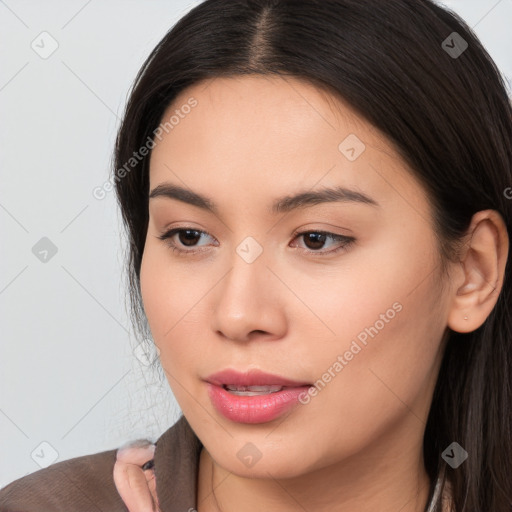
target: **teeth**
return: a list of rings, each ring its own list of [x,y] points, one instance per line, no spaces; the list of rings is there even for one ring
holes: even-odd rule
[[[241,396],[252,396],[263,395],[271,393],[277,392],[283,389],[283,386],[274,385],[264,386],[243,386],[229,385],[225,385],[224,388],[229,391],[233,394]]]

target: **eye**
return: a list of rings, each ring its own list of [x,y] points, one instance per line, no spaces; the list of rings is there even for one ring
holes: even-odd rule
[[[355,242],[355,238],[323,231],[305,231],[293,233],[294,239],[303,237],[310,248],[302,249],[308,254],[322,255],[336,253],[342,250],[348,249],[350,245]],[[193,248],[201,246],[196,245],[197,241],[200,240],[202,235],[213,238],[208,232],[186,227],[180,228],[173,228],[157,237],[158,239],[162,240],[174,251],[183,255],[196,253],[202,251],[193,250]],[[338,247],[328,251],[319,251],[325,244],[328,239],[338,243]],[[182,249],[186,247],[192,248],[192,250]],[[174,239],[177,234],[177,240]]]
[[[314,250],[305,249],[305,252],[309,254],[316,254],[320,255],[336,253],[343,250],[347,250],[355,241],[355,238],[343,235],[338,235],[333,233],[322,231],[305,231],[294,233],[295,238],[299,238],[304,237],[307,246]],[[326,251],[319,251],[315,249],[321,249],[328,239],[335,241],[338,241],[338,247],[334,249]]]
[[[174,228],[157,237],[161,240],[164,240],[165,242],[173,251],[184,254],[190,254],[198,251],[190,250],[185,250],[181,248],[173,238],[178,234],[179,243],[186,247],[197,247],[194,245],[197,240],[203,234],[211,237],[211,235],[207,232],[191,228]]]

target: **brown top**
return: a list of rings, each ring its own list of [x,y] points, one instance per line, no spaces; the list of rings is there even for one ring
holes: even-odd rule
[[[117,449],[84,456],[59,462],[14,481],[0,490],[0,512],[127,512],[127,509],[116,488],[113,478],[113,472]],[[154,465],[157,495],[162,512],[186,512],[191,508],[196,509],[198,463],[202,445],[185,418],[182,417],[155,442]]]
[[[57,463],[16,480],[0,490],[0,512],[128,512],[116,488],[113,477],[113,472],[117,449],[75,458]],[[193,431],[183,415],[178,421],[155,441],[154,464],[157,494],[161,512],[187,512],[197,509],[197,478],[202,444]],[[439,494],[443,496],[443,511],[450,511],[450,486],[448,481],[442,490],[438,480],[436,487],[436,502]]]

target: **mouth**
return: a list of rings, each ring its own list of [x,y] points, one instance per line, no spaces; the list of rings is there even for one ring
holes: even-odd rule
[[[253,370],[246,372],[240,372],[228,369],[209,376],[206,380],[209,397],[213,406],[222,416],[234,422],[251,424],[268,422],[277,418],[298,404],[300,395],[306,392],[312,384],[293,380],[276,375],[262,372],[258,370]]]
[[[232,369],[226,369],[208,376],[205,380],[211,384],[223,387],[232,391],[249,391],[266,393],[279,391],[279,388],[293,388],[312,385],[310,382],[292,380],[288,378],[254,369],[243,372]]]
[[[248,424],[259,424],[273,421],[301,403],[301,396],[308,392],[309,386],[285,387],[277,385],[255,386],[243,386],[226,385],[220,386],[207,383],[207,391],[212,405],[217,412],[226,419],[235,423]]]
[[[225,390],[234,395],[241,396],[256,396],[267,395],[273,393],[279,392],[286,388],[285,386],[274,385],[264,386],[247,386],[225,385],[221,385]]]

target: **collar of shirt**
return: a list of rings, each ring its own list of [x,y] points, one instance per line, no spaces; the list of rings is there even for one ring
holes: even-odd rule
[[[199,466],[199,460],[202,444],[190,426],[185,417],[181,416],[179,420],[157,440],[154,456],[154,468],[156,483],[156,490],[160,506],[161,512],[182,512],[197,509],[197,478]]]

